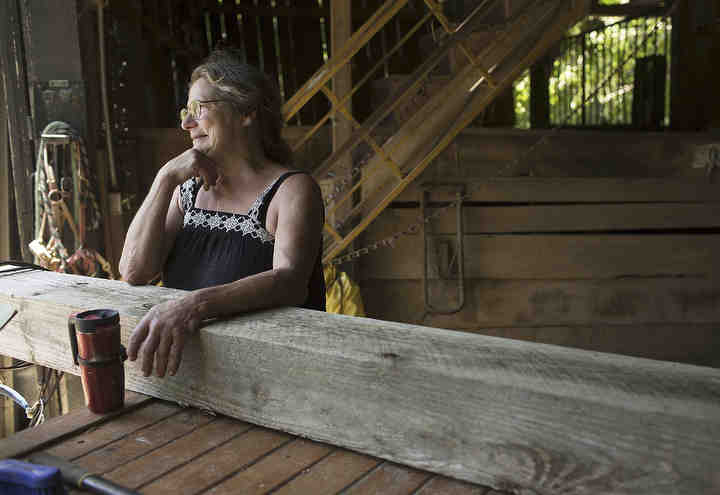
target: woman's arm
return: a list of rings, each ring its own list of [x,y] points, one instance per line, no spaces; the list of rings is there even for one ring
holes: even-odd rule
[[[189,149],[164,165],[157,174],[149,192],[132,221],[127,233],[118,269],[123,279],[133,285],[148,283],[161,271],[176,237],[182,226],[183,213],[179,206],[179,185],[191,177],[201,175],[207,184],[214,184],[216,177],[214,173],[214,164],[204,155],[193,149]]]
[[[147,376],[155,369],[157,376],[163,377],[166,371],[174,376],[178,368],[187,336],[196,330],[203,319],[272,307],[303,304],[307,298],[309,280],[316,263],[321,244],[321,234],[323,222],[323,204],[319,188],[312,178],[302,173],[287,179],[279,189],[273,202],[278,202],[273,263],[273,269],[226,284],[192,291],[182,298],[155,306],[146,315],[134,330],[128,346],[128,355],[132,361],[140,356],[143,373]]]
[[[154,278],[161,270],[168,252],[168,248],[181,228],[182,213],[178,205],[179,189],[174,181],[161,169],[155,178],[149,192],[132,221],[127,233],[119,265],[119,270],[123,280],[132,285],[145,284]]]

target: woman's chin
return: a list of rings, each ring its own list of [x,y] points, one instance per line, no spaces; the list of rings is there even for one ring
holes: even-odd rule
[[[195,140],[193,143],[193,148],[197,151],[202,153],[208,156],[211,156],[213,150],[211,146],[210,146],[202,140]]]

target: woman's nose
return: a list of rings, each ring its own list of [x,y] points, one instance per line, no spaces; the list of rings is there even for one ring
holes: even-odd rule
[[[187,115],[186,117],[181,120],[181,128],[185,130],[188,130],[198,125],[196,121],[191,115]]]

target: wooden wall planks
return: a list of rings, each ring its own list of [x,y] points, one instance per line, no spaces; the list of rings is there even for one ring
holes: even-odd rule
[[[720,217],[718,185],[707,179],[701,151],[718,138],[709,134],[556,132],[479,129],[468,129],[455,140],[455,154],[445,153],[366,230],[360,246],[390,237],[416,223],[422,214],[417,206],[423,192],[428,190],[429,215],[455,198],[455,191],[469,192],[463,215],[466,266],[465,307],[454,315],[425,314],[422,285],[423,256],[421,232],[398,239],[394,248],[382,248],[358,259],[360,283],[369,317],[424,324],[514,338],[662,359],[720,365],[715,327],[720,320],[718,294]],[[428,272],[431,304],[442,309],[457,303],[457,263],[450,263],[457,250],[455,209],[428,223]],[[526,158],[522,154],[541,139],[540,143]]]
[[[610,235],[580,234],[557,235],[549,234],[505,235],[477,235],[465,235],[465,273],[468,278],[503,279],[608,279],[627,277],[666,277],[679,276],[708,277],[720,275],[717,253],[720,248],[720,234],[694,235],[655,235],[647,236],[627,234]],[[374,251],[362,259],[361,278],[420,279],[423,275],[422,244],[411,237],[397,239],[395,248]],[[450,249],[455,245],[455,236],[436,236],[430,249],[440,246]]]
[[[673,203],[668,203],[539,205],[493,206],[463,206],[463,231],[468,234],[574,232],[584,233],[613,231],[618,232],[656,230],[720,229],[720,203]],[[421,212],[418,208],[389,208],[374,222],[366,238],[372,240],[390,236],[400,228],[417,222]],[[455,234],[457,222],[454,208],[428,224],[428,234]],[[426,215],[434,214],[435,208],[427,208]],[[437,203],[439,208],[447,203]]]
[[[715,281],[701,278],[670,278],[646,279],[639,278],[614,280],[496,280],[472,279],[466,282],[466,306],[456,315],[433,315],[424,323],[443,328],[472,329],[519,326],[527,327],[560,326],[625,325],[650,324],[686,326],[691,325],[709,325],[720,321],[720,288]],[[366,279],[363,283],[365,304],[370,316],[378,318],[383,316],[390,320],[416,324],[423,314],[421,280]],[[431,301],[439,307],[448,307],[455,302],[457,280],[433,280],[430,284]]]

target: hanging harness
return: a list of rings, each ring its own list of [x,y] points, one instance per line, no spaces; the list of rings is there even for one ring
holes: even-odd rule
[[[85,145],[79,133],[66,123],[55,121],[46,126],[41,135],[35,174],[36,185],[35,206],[36,231],[35,238],[29,245],[39,264],[53,271],[92,276],[98,276],[104,271],[109,278],[115,278],[107,260],[95,250],[85,246],[86,232],[97,230],[100,225],[101,212],[93,187]],[[63,241],[63,230],[67,223],[74,238],[74,253],[70,255]],[[46,228],[49,233],[49,241],[44,243]],[[67,206],[71,201],[72,207]]]

